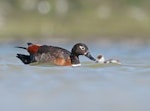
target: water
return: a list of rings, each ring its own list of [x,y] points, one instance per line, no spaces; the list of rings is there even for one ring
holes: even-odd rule
[[[81,67],[68,67],[37,65],[39,66],[33,65],[34,66],[26,65],[22,64],[15,56],[17,52],[24,53],[26,52],[23,50],[13,48],[16,44],[12,44],[10,45],[6,44],[0,46],[0,110],[3,111],[43,111],[108,111],[150,111],[150,57],[150,45],[122,45],[120,44],[116,45],[112,45],[105,46],[97,44],[89,44],[90,50],[93,56],[97,56],[99,54],[103,54],[107,58],[116,58],[120,60],[124,65],[117,65],[113,64],[105,65],[96,64],[84,57],[80,57],[82,65]],[[69,44],[60,44],[69,50],[71,50],[67,47],[73,47]]]

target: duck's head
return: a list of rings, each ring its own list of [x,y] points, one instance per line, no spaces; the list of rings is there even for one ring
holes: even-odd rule
[[[85,44],[81,43],[78,43],[74,45],[71,52],[72,54],[77,56],[82,55],[86,56],[87,57],[91,60],[96,61],[96,60],[90,53],[88,48]]]

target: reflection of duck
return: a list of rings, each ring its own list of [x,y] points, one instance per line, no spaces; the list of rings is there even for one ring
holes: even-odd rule
[[[26,49],[29,53],[29,55],[19,54],[18,53],[16,57],[20,59],[24,64],[28,64],[36,62],[45,63],[50,63],[48,62],[55,64],[55,65],[66,66],[77,66],[81,65],[79,60],[79,56],[82,55],[83,55],[94,61],[96,61],[96,59],[92,57],[90,53],[89,52],[88,48],[85,44],[81,43],[78,43],[74,45],[71,52],[67,50],[60,47],[53,46],[41,45],[36,44],[28,43],[28,47],[27,48],[25,47],[16,47],[19,48]]]
[[[102,64],[106,63],[105,64],[111,63],[120,64],[122,63],[120,61],[115,59],[111,59],[105,60],[104,56],[100,55],[98,56],[97,57],[96,62]]]

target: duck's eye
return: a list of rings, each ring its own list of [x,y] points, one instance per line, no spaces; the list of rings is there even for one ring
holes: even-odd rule
[[[79,47],[81,50],[85,50],[85,47],[83,46],[79,46]]]

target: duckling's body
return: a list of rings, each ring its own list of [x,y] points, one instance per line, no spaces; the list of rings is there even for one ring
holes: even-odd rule
[[[106,64],[110,63],[121,64],[121,62],[119,60],[115,59],[111,59],[105,60],[104,56],[100,55],[98,56],[97,57],[96,62],[102,64]]]

